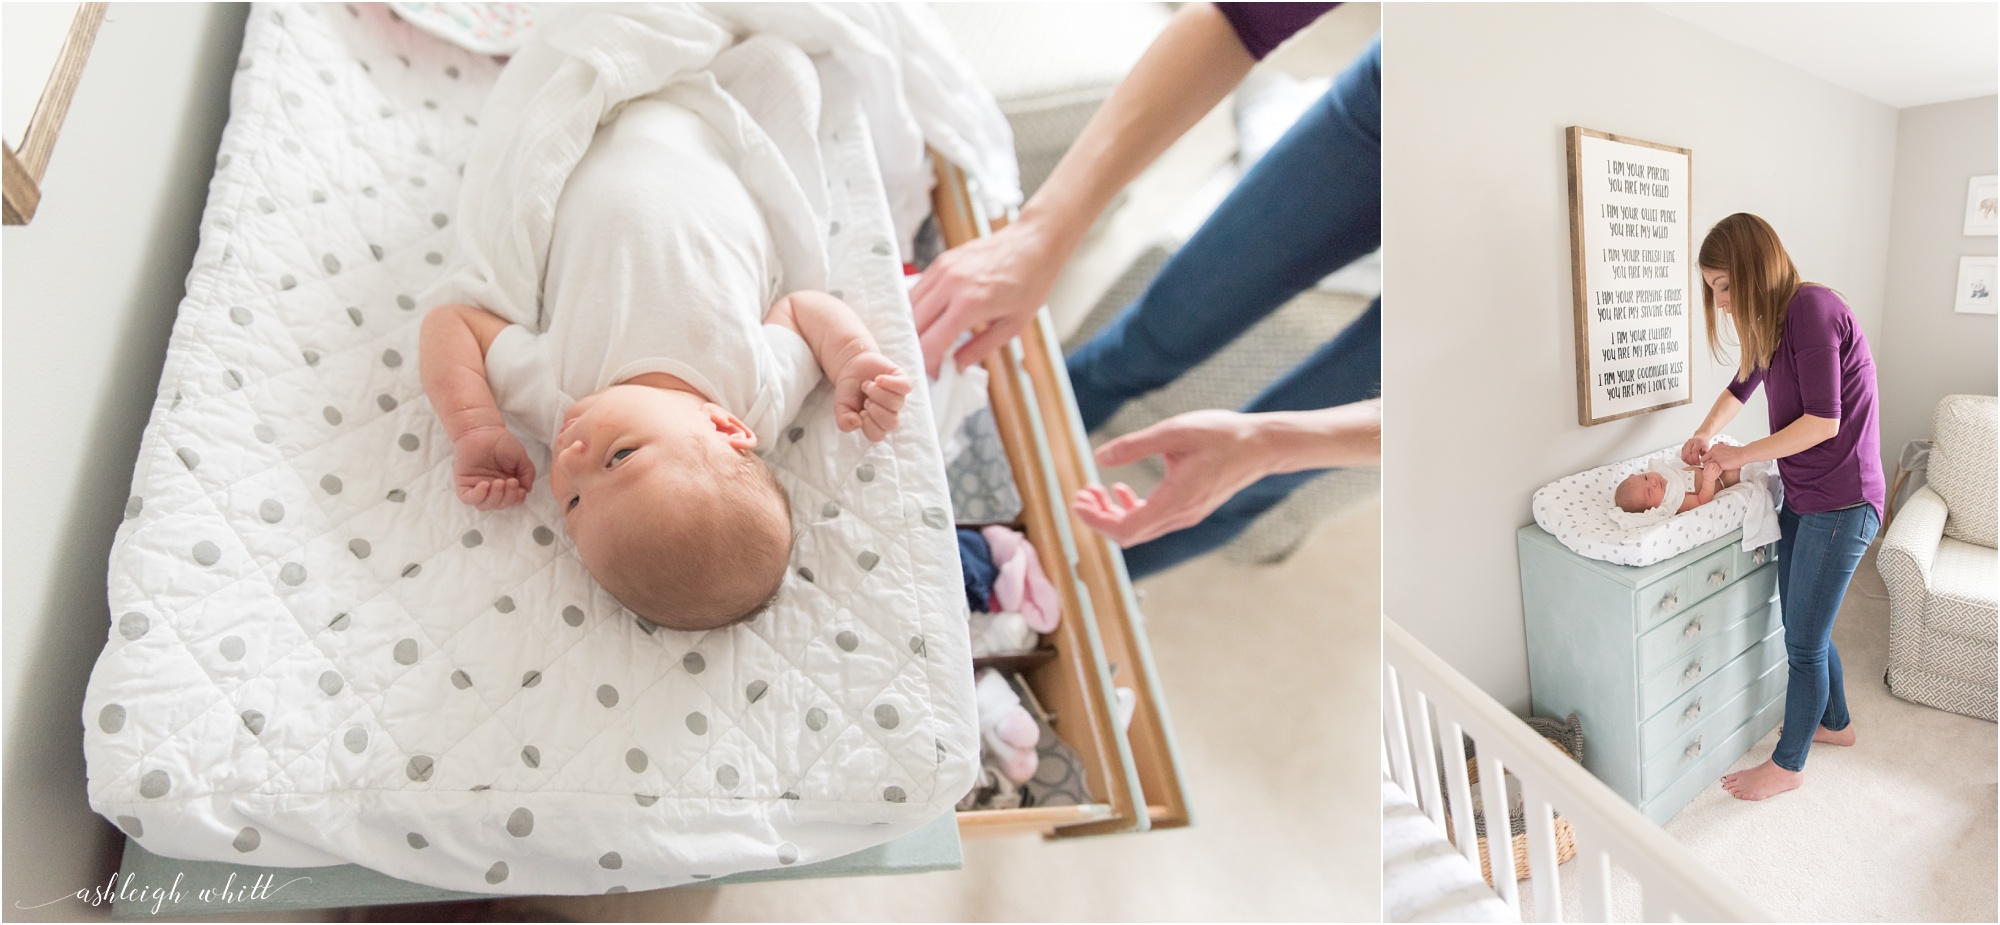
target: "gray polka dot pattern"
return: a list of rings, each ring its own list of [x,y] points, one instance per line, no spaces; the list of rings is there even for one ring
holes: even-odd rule
[[[709,727],[708,721],[705,715],[699,712],[693,712],[688,714],[685,720],[685,724],[689,731],[696,735],[705,735]]]
[[[343,689],[344,681],[339,673],[329,670],[319,675],[318,686],[321,691],[330,697],[336,695]]]
[[[528,745],[523,748],[520,754],[523,764],[532,769],[540,766],[540,751],[536,746]]]
[[[403,358],[399,351],[392,349],[385,349],[381,356],[381,360],[384,365],[390,368],[397,368],[402,364]]]
[[[880,556],[876,553],[872,551],[864,551],[858,554],[856,561],[859,567],[865,571],[872,571],[880,561]]]
[[[563,621],[573,627],[580,627],[584,621],[585,615],[581,608],[572,605],[564,607],[562,614]]]
[[[599,866],[608,870],[617,870],[622,868],[623,864],[623,860],[620,854],[615,851],[605,853],[599,859]]]
[[[357,328],[364,324],[364,316],[358,307],[347,307],[346,313],[350,320]]]
[[[414,451],[418,449],[420,445],[419,439],[414,434],[404,433],[398,439],[398,446],[405,451]]]
[[[392,411],[399,405],[395,398],[387,394],[382,394],[377,397],[377,405],[384,413]]]
[[[203,540],[194,545],[191,551],[192,558],[198,564],[205,567],[215,565],[220,559],[220,549],[213,541]]]
[[[907,801],[907,795],[903,788],[899,786],[892,785],[887,787],[883,790],[883,799],[888,802],[895,803],[902,803]]]
[[[808,728],[815,732],[823,730],[826,726],[828,721],[828,714],[821,708],[815,707],[808,710],[805,718],[805,722]]]
[[[472,681],[468,673],[462,670],[455,670],[451,676],[451,681],[454,686],[461,690],[469,689],[472,685]]]
[[[640,794],[634,794],[635,802],[642,807],[649,807],[655,804],[659,799],[658,795]]]
[[[637,748],[632,748],[627,751],[625,758],[627,767],[635,773],[644,772],[648,766],[649,761],[645,752]]]
[[[259,517],[268,524],[276,524],[283,520],[285,512],[283,505],[275,499],[265,499],[259,505]]]
[[[764,697],[769,691],[769,684],[762,680],[757,680],[747,686],[745,692],[746,699],[751,703],[756,703]]]
[[[115,734],[123,728],[126,718],[125,708],[121,704],[114,703],[101,708],[99,715],[99,728],[106,733]]]
[[[343,414],[336,408],[330,405],[322,408],[322,415],[328,424],[337,426],[343,421]]]
[[[224,638],[219,645],[220,654],[228,661],[237,661],[243,658],[246,653],[246,643],[241,637],[232,635]]]
[[[302,584],[308,575],[304,566],[298,563],[286,563],[280,569],[279,578],[284,584],[295,586]]]
[[[412,310],[416,307],[415,302],[411,297],[405,294],[399,294],[396,299],[397,306],[404,310]]]
[[[419,647],[417,641],[413,638],[405,638],[398,641],[395,645],[392,653],[395,661],[404,665],[410,665],[415,663],[419,656]]]
[[[839,505],[831,501],[827,501],[823,506],[821,510],[821,517],[829,519],[839,516],[840,511]]]
[[[537,544],[544,546],[549,546],[554,542],[555,536],[552,530],[545,526],[536,526],[532,532],[532,537]]]
[[[855,469],[855,478],[862,482],[872,482],[876,475],[876,471],[873,463],[863,463]]]
[[[232,321],[239,325],[247,326],[252,323],[253,317],[251,313],[248,309],[241,306],[234,306],[229,309],[229,315]]]
[[[435,768],[435,761],[432,757],[425,755],[418,755],[411,758],[406,765],[406,774],[410,780],[421,783],[429,780],[433,775]]]
[[[542,672],[534,670],[530,670],[524,673],[521,684],[522,688],[532,688],[539,684],[542,679]]]
[[[275,442],[276,436],[275,430],[268,424],[259,423],[253,427],[253,435],[259,441],[266,444],[270,444]]]
[[[514,809],[510,815],[506,824],[507,832],[516,837],[526,837],[532,833],[534,826],[534,814],[528,809],[524,807]]]
[[[428,847],[429,842],[425,836],[415,832],[410,832],[407,836],[406,840],[411,848],[420,850]]]
[[[386,497],[388,501],[399,503],[403,502],[406,497],[406,493],[401,489],[392,489],[387,493]]]
[[[503,861],[494,863],[485,874],[486,883],[497,885],[507,879],[509,872],[507,864]]]
[[[129,498],[125,508],[124,516],[126,520],[131,520],[139,516],[143,509],[143,497],[134,495]]]
[[[343,738],[343,743],[347,750],[353,753],[358,754],[366,750],[369,739],[368,731],[360,726],[353,726],[348,729]]]
[[[259,711],[253,710],[245,710],[239,716],[244,726],[253,736],[260,735],[265,727],[265,715]]]
[[[797,574],[806,582],[811,583],[815,581],[815,576],[813,571],[807,567],[802,567],[797,570]]]
[[[950,518],[942,508],[933,507],[923,510],[922,519],[926,525],[939,529],[946,529],[952,526]]]
[[[136,640],[146,635],[150,628],[150,619],[142,613],[134,612],[122,615],[118,622],[117,627],[119,634],[129,641]]]
[[[615,707],[619,700],[619,694],[613,685],[605,684],[597,688],[596,698],[600,704],[607,708]]]
[[[503,614],[512,613],[516,608],[516,604],[511,596],[501,596],[494,604],[495,610]]]
[[[732,790],[739,785],[741,778],[740,772],[731,765],[725,764],[718,767],[715,776],[717,782],[724,790]]]
[[[690,651],[682,659],[683,668],[690,674],[700,674],[706,669],[706,662],[703,656],[698,652]]]
[[[139,787],[140,795],[146,798],[155,799],[166,796],[171,788],[171,776],[163,770],[152,770],[142,776]]]
[[[352,624],[352,618],[350,614],[345,612],[337,614],[329,624],[329,628],[335,631],[345,631]]]
[[[417,563],[410,563],[403,568],[400,574],[405,578],[413,578],[420,574],[422,569],[421,565]]]
[[[470,530],[461,536],[460,541],[461,545],[467,548],[473,548],[479,546],[483,541],[483,536],[479,530]]]
[[[119,828],[132,838],[143,838],[144,828],[140,819],[136,817],[127,815],[122,815],[117,817],[116,823]]]
[[[343,490],[343,483],[336,475],[328,474],[322,477],[319,484],[323,491],[330,495],[337,495]]]
[[[231,846],[238,852],[247,853],[255,850],[261,843],[260,833],[253,827],[245,827],[239,831]]]
[[[782,865],[791,865],[799,859],[799,849],[794,845],[788,842],[780,845],[777,852],[777,858]]]
[[[372,554],[372,546],[367,540],[356,538],[348,543],[349,551],[358,559],[366,559]]]
[[[909,648],[913,655],[922,656],[926,654],[926,646],[924,640],[918,636],[912,636],[909,641]]]
[[[877,725],[886,730],[896,728],[900,722],[900,715],[893,705],[881,704],[874,709],[873,716]]]
[[[854,652],[859,644],[858,636],[852,631],[844,630],[836,635],[835,642],[840,649],[846,652]]]

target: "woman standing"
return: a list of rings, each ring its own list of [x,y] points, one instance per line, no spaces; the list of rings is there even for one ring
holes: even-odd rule
[[[1777,460],[1785,498],[1779,514],[1778,581],[1789,670],[1783,729],[1772,757],[1763,764],[1722,777],[1723,787],[1739,799],[1760,800],[1800,786],[1810,744],[1853,745],[1855,738],[1845,700],[1840,660],[1831,639],[1832,627],[1852,575],[1879,528],[1886,490],[1880,460],[1875,366],[1859,322],[1839,295],[1826,287],[1803,282],[1772,227],[1756,215],[1737,213],[1722,220],[1707,234],[1698,256],[1711,349],[1721,356],[1717,310],[1730,315],[1740,344],[1739,371],[1682,451],[1684,463],[1713,461],[1728,469],[1763,460]],[[1765,388],[1771,435],[1741,447],[1710,444],[1761,383]]]

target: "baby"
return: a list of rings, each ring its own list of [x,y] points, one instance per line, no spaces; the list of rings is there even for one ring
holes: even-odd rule
[[[878,441],[895,429],[912,382],[887,358],[850,305],[825,292],[795,291],[779,296],[780,264],[759,205],[733,169],[725,141],[690,111],[661,100],[640,98],[599,131],[558,198],[542,289],[545,330],[536,332],[469,304],[438,305],[424,319],[420,352],[423,384],[454,443],[454,476],[459,499],[483,511],[519,504],[534,485],[535,467],[511,426],[552,450],[549,482],[579,556],[590,574],[626,608],[658,626],[691,631],[719,628],[755,616],[773,601],[785,573],[794,540],[788,498],[755,450],[770,446],[823,375],[833,383],[837,425]]]
[[[1644,513],[1662,508],[1671,501],[1670,515],[1687,511],[1711,501],[1720,489],[1737,484],[1741,475],[1741,469],[1723,470],[1714,462],[1698,467],[1674,467],[1670,463],[1656,462],[1650,470],[1627,477],[1616,488],[1614,500],[1619,509],[1628,513]]]

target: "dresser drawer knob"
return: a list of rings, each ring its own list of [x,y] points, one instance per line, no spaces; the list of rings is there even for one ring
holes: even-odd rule
[[[1722,587],[1728,580],[1728,574],[1726,568],[1712,573],[1708,578],[1709,585],[1713,587]]]
[[[1678,593],[1677,589],[1669,592],[1661,598],[1658,607],[1663,612],[1672,611],[1678,606]]]
[[[1688,706],[1685,710],[1683,716],[1684,720],[1689,721],[1697,719],[1702,715],[1703,709],[1703,698],[1697,698],[1697,700]]]
[[[1702,659],[1698,659],[1686,668],[1683,675],[1684,681],[1692,681],[1701,677],[1704,669]]]
[[[1694,743],[1688,746],[1684,751],[1685,758],[1691,760],[1699,757],[1703,750],[1703,742],[1702,737],[1697,737]]]
[[[1768,547],[1761,547],[1752,552],[1752,560],[1754,564],[1761,565],[1767,562],[1769,557]]]
[[[1704,627],[1704,623],[1703,619],[1698,617],[1688,623],[1684,629],[1683,634],[1684,639],[1692,639],[1698,637],[1703,631]]]

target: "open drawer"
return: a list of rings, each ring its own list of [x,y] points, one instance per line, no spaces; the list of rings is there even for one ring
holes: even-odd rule
[[[968,811],[957,814],[961,833],[968,835],[1032,832],[1061,837],[1136,831],[1189,825],[1190,815],[1181,785],[1175,747],[1139,610],[1119,548],[1072,517],[1068,501],[1082,486],[1097,481],[1095,465],[1062,364],[1059,342],[1045,308],[1021,335],[986,361],[993,415],[1023,502],[1018,526],[1034,546],[1049,577],[1062,596],[1064,619],[1044,641],[1057,655],[1023,673],[1036,698],[1056,717],[1055,731],[1081,758],[1094,804]],[[1005,223],[983,215],[963,173],[933,152],[938,177],[933,200],[934,214],[947,248],[963,244]],[[1114,692],[1121,687],[1134,693],[1135,707],[1129,727],[1120,724]]]

